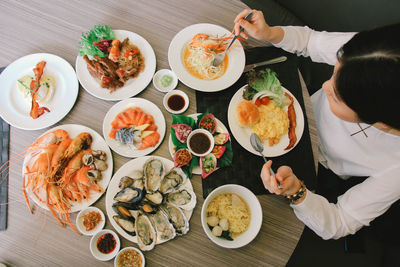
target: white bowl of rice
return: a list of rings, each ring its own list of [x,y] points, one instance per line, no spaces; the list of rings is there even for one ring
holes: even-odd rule
[[[214,189],[205,200],[202,207],[201,216],[202,226],[209,239],[219,246],[227,248],[237,248],[242,247],[248,244],[257,236],[262,224],[262,209],[259,201],[255,195],[248,189],[242,186],[234,184],[228,184]]]

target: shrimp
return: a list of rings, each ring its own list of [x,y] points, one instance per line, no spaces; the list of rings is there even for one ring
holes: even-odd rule
[[[119,57],[120,51],[120,47],[121,43],[120,40],[116,39],[114,39],[111,44],[111,47],[109,55],[109,59],[110,59],[115,62],[117,62]]]

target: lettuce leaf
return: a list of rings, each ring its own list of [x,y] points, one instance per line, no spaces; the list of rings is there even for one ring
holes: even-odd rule
[[[115,35],[111,27],[107,25],[101,26],[103,25],[95,25],[94,28],[85,33],[82,33],[80,42],[79,53],[80,56],[86,55],[90,55],[92,56],[97,55],[100,57],[106,57],[107,55],[105,54],[99,49],[92,44],[96,41],[98,41],[104,39],[115,39]]]

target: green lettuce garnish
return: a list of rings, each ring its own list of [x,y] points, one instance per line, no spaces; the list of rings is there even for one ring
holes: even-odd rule
[[[100,57],[105,57],[108,56],[99,49],[92,44],[96,41],[99,41],[103,39],[115,39],[115,35],[111,27],[107,25],[101,26],[103,25],[95,25],[94,28],[85,33],[82,33],[81,40],[80,39],[79,55],[81,56],[86,55],[90,55],[92,56],[97,55]]]

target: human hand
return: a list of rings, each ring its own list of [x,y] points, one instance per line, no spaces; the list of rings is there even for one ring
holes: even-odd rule
[[[269,41],[270,29],[269,25],[265,21],[262,11],[245,9],[237,15],[234,21],[235,25],[234,27],[235,35],[239,34],[243,37],[247,39],[249,35],[256,39],[265,41]],[[247,21],[243,18],[251,12],[254,12],[250,20],[251,21]],[[246,32],[240,32],[240,26],[242,26]]]
[[[260,175],[262,180],[265,187],[269,192],[274,194],[287,196],[295,194],[301,188],[301,183],[299,179],[295,176],[290,167],[286,166],[281,166],[277,171],[275,177],[270,175],[270,170],[272,163],[270,159],[266,164],[264,164]],[[282,188],[277,187],[279,182]]]

